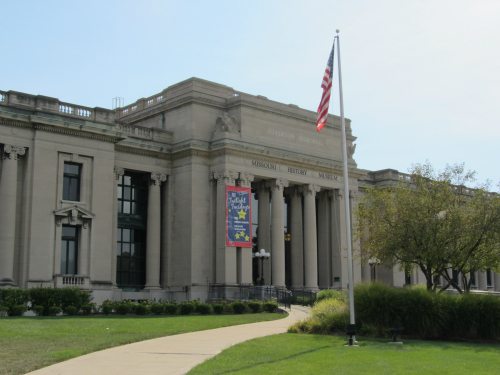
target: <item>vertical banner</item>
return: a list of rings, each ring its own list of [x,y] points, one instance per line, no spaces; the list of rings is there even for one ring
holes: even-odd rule
[[[251,211],[251,188],[247,187],[230,186],[226,186],[226,246],[237,247],[243,247],[252,248],[252,233],[251,222],[252,218]]]

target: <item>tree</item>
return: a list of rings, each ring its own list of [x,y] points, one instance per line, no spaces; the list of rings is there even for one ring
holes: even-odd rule
[[[498,194],[488,192],[485,186],[472,189],[464,187],[474,182],[474,172],[466,172],[463,165],[448,166],[443,172],[437,174],[429,163],[415,166],[410,173],[410,180],[401,182],[392,186],[381,188],[371,188],[366,191],[357,212],[360,236],[365,238],[362,254],[367,258],[374,257],[391,264],[398,264],[407,271],[418,267],[425,276],[428,290],[446,289],[451,286],[461,292],[470,290],[471,283],[470,272],[500,267],[500,198]],[[434,281],[441,276],[447,282],[439,287]],[[461,275],[462,283],[456,281],[456,274]]]

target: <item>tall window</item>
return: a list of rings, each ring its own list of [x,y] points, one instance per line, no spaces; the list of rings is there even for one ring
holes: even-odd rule
[[[62,230],[61,258],[61,274],[74,275],[78,273],[77,269],[78,249],[78,227],[69,225],[63,225]]]
[[[487,287],[489,288],[493,287],[493,278],[492,271],[491,269],[487,269],[486,272],[487,283]]]
[[[81,173],[81,164],[66,162],[64,164],[63,189],[63,200],[74,201],[80,201],[80,195]]]
[[[149,178],[148,174],[127,172],[119,178],[117,195],[118,199],[117,259],[117,273],[116,277],[118,286],[125,289],[140,289],[144,287],[145,283],[146,232],[147,216],[147,203]]]
[[[118,228],[118,233],[117,252],[118,256],[117,279],[117,284],[121,286],[139,288],[143,287],[145,283],[145,244],[144,231],[125,228]]]

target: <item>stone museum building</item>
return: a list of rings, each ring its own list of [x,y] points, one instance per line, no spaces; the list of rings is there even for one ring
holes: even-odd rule
[[[363,187],[397,182],[407,176],[394,170],[372,172],[359,169],[354,159],[355,141],[350,122],[346,119],[350,193],[343,195],[340,118],[331,115],[322,133],[315,132],[316,113],[299,107],[240,92],[226,86],[196,78],[192,78],[169,87],[162,92],[117,109],[91,108],[63,102],[57,98],[0,90],[0,286],[39,287],[59,287],[74,286],[92,290],[95,300],[128,298],[205,299],[214,285],[227,291],[240,286],[260,284],[304,290],[347,287],[347,263],[345,229],[342,208],[347,198],[355,208]],[[251,223],[253,248],[228,246],[226,239],[226,191],[228,186],[249,188],[251,193]],[[401,270],[360,262],[360,244],[354,240],[354,282],[377,279],[397,286],[424,281],[421,274],[405,275]],[[500,274],[479,271],[476,278],[478,289],[500,290]],[[260,248],[270,253],[269,259],[252,257]]]

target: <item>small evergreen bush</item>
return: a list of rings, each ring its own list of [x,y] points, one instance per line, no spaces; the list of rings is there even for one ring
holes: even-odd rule
[[[214,313],[218,315],[222,314],[224,311],[224,305],[222,304],[213,304],[212,307]]]
[[[262,304],[259,302],[255,301],[251,301],[247,303],[248,309],[253,313],[260,313],[262,310]]]
[[[195,309],[196,313],[198,313],[202,315],[206,315],[211,313],[212,311],[212,309],[210,305],[209,304],[201,303],[199,304],[197,304]]]
[[[0,290],[0,305],[4,306],[4,308],[9,316],[19,316],[23,314],[27,309],[29,298],[29,296],[26,290],[17,288],[13,288],[9,289],[4,289]]]
[[[131,312],[132,308],[132,307],[130,303],[131,302],[125,301],[114,302],[114,309],[116,312],[117,313],[121,315],[125,315]]]
[[[178,305],[174,303],[165,303],[164,306],[164,310],[167,315],[176,315],[178,312]]]
[[[101,305],[100,310],[103,314],[108,315],[112,313],[113,311],[114,305],[113,301],[107,300],[105,300]]]
[[[147,303],[141,302],[136,302],[130,305],[134,314],[139,315],[146,315],[149,311],[149,309]]]
[[[165,313],[165,311],[164,304],[156,302],[155,302],[150,305],[150,311],[155,315],[160,315]]]
[[[263,303],[262,307],[265,312],[272,313],[276,311],[278,307],[278,305],[276,302],[272,301],[267,301]]]
[[[231,304],[232,309],[235,314],[240,314],[244,313],[246,309],[245,304],[241,303],[243,302],[237,301]]]
[[[75,315],[77,314],[79,310],[78,311],[77,307],[70,305],[71,306],[66,306],[63,310],[63,312],[67,315],[71,315],[69,316]]]
[[[181,303],[180,306],[179,311],[181,315],[190,315],[194,310],[194,304],[193,304],[189,302],[183,302],[185,303]]]

